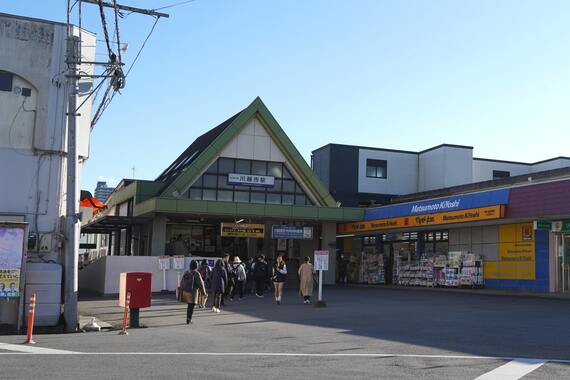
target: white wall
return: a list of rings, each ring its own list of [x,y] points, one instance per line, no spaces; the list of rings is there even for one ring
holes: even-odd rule
[[[493,170],[497,170],[506,171],[510,172],[510,176],[515,176],[530,173],[531,169],[530,165],[511,163],[492,161],[481,160],[473,159],[473,182],[478,182],[492,180],[493,178]]]
[[[555,169],[560,168],[566,167],[570,167],[570,159],[562,158],[560,159],[556,159],[549,161],[537,164],[532,165],[532,172],[536,172]]]
[[[358,171],[359,175],[358,190],[361,193],[372,193],[401,195],[416,192],[418,187],[418,155],[413,153],[394,152],[374,150],[359,149],[359,162]],[[366,177],[366,163],[367,159],[387,160],[387,179],[373,178]]]
[[[79,288],[92,291],[101,294],[119,294],[119,278],[121,273],[126,272],[150,272],[152,275],[152,292],[158,292],[162,291],[163,277],[163,273],[158,266],[158,257],[154,256],[108,256],[103,257],[79,271]],[[167,290],[171,291],[175,291],[178,284],[178,278],[177,271],[173,270],[166,270],[166,280]],[[188,269],[191,260],[201,261],[202,257],[185,257],[185,268],[182,273]]]
[[[471,183],[472,179],[472,159],[472,149],[468,148],[443,146],[436,149],[431,150],[419,154],[419,184],[418,191],[426,191],[464,184]]]
[[[0,69],[16,75],[12,92],[0,92],[0,163],[0,177],[4,186],[0,186],[0,221],[18,216],[30,224],[30,231],[50,238],[53,243],[48,252],[42,252],[44,259],[61,262],[62,231],[59,221],[65,210],[64,206],[66,187],[64,154],[66,150],[65,136],[67,93],[65,73],[65,52],[66,26],[61,24],[0,15]],[[78,121],[78,152],[85,159],[88,155],[91,109],[89,100],[80,111],[82,115]],[[83,42],[82,57],[86,60],[95,61],[95,35],[84,31],[82,35]],[[23,98],[16,87],[32,87],[32,97]],[[79,105],[88,94],[83,92],[77,99]],[[92,66],[84,65],[81,69],[86,72],[92,72]],[[87,90],[91,85],[87,83],[80,83],[81,89]]]

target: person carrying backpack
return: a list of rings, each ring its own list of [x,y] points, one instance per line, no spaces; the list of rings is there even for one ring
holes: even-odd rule
[[[204,294],[206,293],[204,283],[199,273],[196,271],[197,267],[197,261],[192,260],[188,271],[183,274],[178,290],[179,294],[178,297],[179,301],[187,303],[187,314],[186,323],[188,324],[192,323],[192,318],[195,305],[198,299],[198,295],[200,292]]]
[[[246,272],[241,260],[240,260],[239,256],[235,256],[233,263],[233,271],[235,279],[235,284],[230,299],[234,299],[236,291],[239,292],[239,300],[242,300],[244,295],[244,289],[247,276]]]

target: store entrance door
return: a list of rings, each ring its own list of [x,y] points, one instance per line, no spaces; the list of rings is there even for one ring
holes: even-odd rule
[[[570,234],[556,234],[556,263],[557,261],[556,270],[556,291],[564,293],[570,291]]]

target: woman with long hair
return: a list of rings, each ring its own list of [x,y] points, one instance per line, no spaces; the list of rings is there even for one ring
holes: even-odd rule
[[[282,255],[278,255],[275,263],[273,267],[273,273],[272,280],[274,284],[275,294],[275,300],[277,305],[281,305],[282,294],[283,288],[285,283],[287,279],[287,268],[284,260]]]
[[[221,259],[217,260],[214,268],[211,273],[211,289],[213,296],[213,306],[212,311],[216,313],[220,312],[222,297],[226,289],[228,282],[228,276],[225,268]]]

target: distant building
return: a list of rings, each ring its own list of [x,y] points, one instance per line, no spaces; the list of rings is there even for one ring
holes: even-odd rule
[[[105,202],[109,195],[113,192],[114,188],[112,187],[108,187],[106,182],[104,181],[98,181],[95,190],[95,198],[102,202]]]
[[[508,161],[473,157],[473,147],[444,144],[418,152],[379,148],[374,148],[336,144],[329,144],[312,151],[311,163],[313,171],[325,185],[335,199],[347,207],[364,207],[391,203],[394,197],[463,185],[535,173],[570,166],[570,157],[557,157],[533,163]]]

